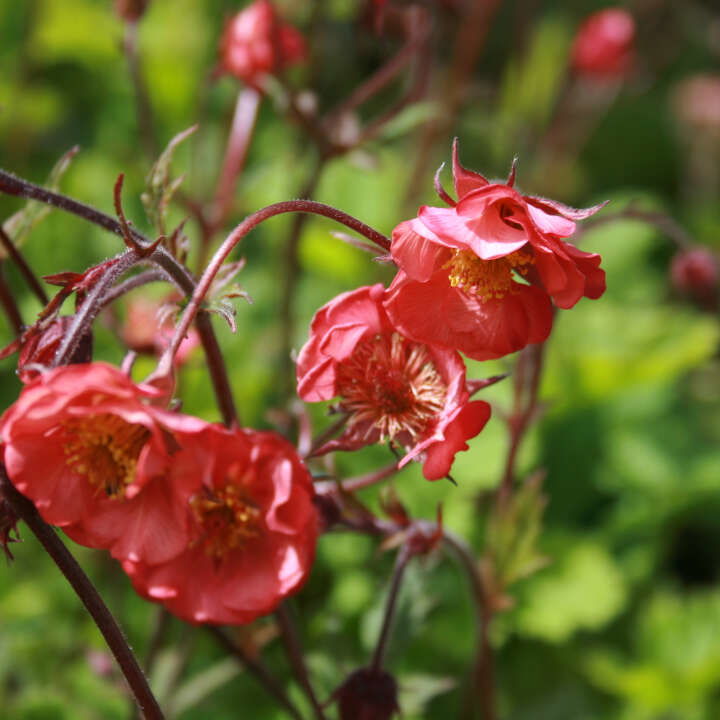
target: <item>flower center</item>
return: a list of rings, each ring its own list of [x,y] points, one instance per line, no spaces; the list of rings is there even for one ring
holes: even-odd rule
[[[377,335],[358,344],[350,358],[339,366],[337,374],[337,390],[342,399],[340,406],[351,415],[349,422],[353,424],[363,423],[368,425],[368,434],[375,428],[379,430],[381,443],[388,438],[392,440],[399,434],[405,432],[415,439],[423,433],[444,406],[447,388],[424,345],[409,341],[396,333]]]
[[[67,438],[64,445],[67,466],[87,479],[90,484],[104,491],[106,495],[114,499],[123,497],[126,486],[134,481],[138,456],[151,434],[143,425],[129,423],[116,415],[102,413],[78,418],[72,418],[63,423],[63,429]]]
[[[534,260],[531,254],[521,249],[501,258],[486,260],[481,259],[472,250],[455,250],[451,259],[442,267],[449,270],[448,277],[451,287],[456,287],[469,294],[474,295],[485,301],[502,298],[508,294],[517,291],[517,284],[513,278],[513,271],[521,276],[525,276]]]
[[[200,536],[193,541],[193,545],[201,545],[205,553],[217,561],[221,560],[226,553],[242,546],[247,539],[258,536],[260,510],[251,500],[244,488],[230,482],[225,487],[212,489],[205,487],[190,499],[190,508],[200,529]]]

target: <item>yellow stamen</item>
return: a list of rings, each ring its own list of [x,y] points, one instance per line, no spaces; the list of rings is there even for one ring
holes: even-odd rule
[[[246,540],[259,535],[259,521],[260,511],[249,497],[245,489],[238,485],[229,482],[224,488],[204,489],[190,499],[190,506],[194,517],[201,529],[201,536],[194,541],[193,545],[200,544],[207,555],[218,561],[228,552],[242,546]]]
[[[109,497],[118,498],[123,496],[127,485],[133,482],[138,458],[143,447],[150,436],[150,432],[142,425],[128,423],[117,415],[103,413],[66,420],[63,424],[63,431],[66,437],[64,448],[66,463],[73,471],[86,477],[90,484],[104,491]]]
[[[513,278],[513,271],[524,277],[534,260],[531,254],[521,249],[501,258],[490,260],[483,260],[470,250],[456,250],[451,258],[443,267],[449,270],[448,277],[450,285],[458,288],[469,294],[477,296],[481,300],[501,299],[509,294],[517,291],[517,284]]]

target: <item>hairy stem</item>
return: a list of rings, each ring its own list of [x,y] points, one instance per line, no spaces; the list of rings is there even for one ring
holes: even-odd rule
[[[25,198],[38,200],[84,219],[123,238],[125,234],[122,224],[110,216],[64,195],[45,189],[0,169],[0,192]],[[212,384],[225,422],[229,425],[237,421],[237,416],[232,398],[229,380],[222,356],[217,351],[218,344],[210,322],[201,320],[197,327],[207,357],[212,357],[213,361],[208,363]],[[159,245],[148,259],[166,271],[187,296],[191,296],[196,285],[190,272]],[[136,241],[144,246],[149,246],[151,241],[132,227],[128,231]]]
[[[230,234],[218,249],[203,273],[183,314],[168,348],[151,377],[156,378],[168,376],[172,369],[174,357],[181,342],[209,290],[213,280],[225,260],[238,243],[254,228],[265,220],[276,215],[293,212],[312,213],[327,217],[347,226],[374,242],[385,251],[389,251],[390,243],[385,236],[353,217],[331,206],[308,200],[291,200],[272,204],[246,217]]]
[[[7,476],[4,466],[0,466],[0,490],[16,514],[25,522],[68,581],[90,614],[106,641],[122,672],[143,715],[146,720],[163,720],[163,713],[154,696],[141,669],[120,628],[96,589],[87,576],[52,528],[43,521],[32,503],[15,489]]]

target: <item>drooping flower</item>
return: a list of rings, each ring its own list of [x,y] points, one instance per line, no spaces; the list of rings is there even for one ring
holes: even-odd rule
[[[610,7],[591,14],[582,23],[576,34],[571,52],[571,66],[576,73],[600,79],[611,79],[622,78],[632,66],[634,55],[635,21],[627,10],[617,7]]]
[[[220,45],[220,69],[239,78],[251,86],[258,87],[264,75],[277,73],[289,66],[303,59],[307,53],[304,39],[298,30],[281,20],[270,0],[256,0],[232,17],[227,24]]]
[[[436,183],[440,195],[450,208],[422,206],[417,218],[400,223],[393,231],[391,253],[400,270],[388,291],[385,306],[393,323],[408,337],[420,342],[435,343],[458,349],[474,359],[482,360],[500,357],[546,339],[552,326],[551,298],[560,308],[570,308],[583,296],[597,299],[605,290],[605,274],[599,267],[600,255],[583,252],[561,239],[574,233],[577,221],[596,213],[602,205],[580,211],[548,199],[522,195],[514,188],[515,166],[506,183],[491,183],[478,173],[467,170],[459,163],[457,141],[453,148],[453,172],[457,203]]]
[[[310,475],[289,443],[273,432],[231,431],[216,425],[208,425],[203,432],[187,439],[175,458],[171,475],[175,483],[196,483],[185,507],[189,529],[188,541],[183,551],[167,562],[155,564],[127,561],[122,564],[138,592],[146,598],[159,602],[176,615],[192,623],[243,624],[272,611],[282,599],[299,589],[307,578],[313,561],[318,531],[318,518],[313,503],[313,488]]]
[[[468,447],[466,441],[479,433],[491,415],[489,405],[481,401],[469,402],[464,363],[454,350],[408,340],[391,322],[382,305],[384,288],[378,284],[341,294],[318,311],[312,321],[309,340],[299,354],[297,366],[298,394],[304,401],[313,402],[339,397],[339,409],[348,416],[346,429],[340,437],[325,444],[317,453],[333,450],[354,450],[366,445],[389,440],[408,451],[399,466],[406,465],[412,458],[423,460],[423,475],[432,481],[448,475],[456,453]]]
[[[4,460],[9,478],[18,490],[32,500],[45,521],[63,528],[68,536],[85,546],[108,549],[117,558],[145,559],[151,562],[165,560],[181,550],[186,541],[185,498],[190,489],[176,482],[171,489],[167,481],[167,469],[177,445],[173,434],[195,432],[205,425],[201,421],[162,410],[147,403],[158,393],[150,387],[135,384],[118,369],[102,362],[59,367],[40,375],[23,389],[18,399],[0,419],[0,435],[4,444]]]

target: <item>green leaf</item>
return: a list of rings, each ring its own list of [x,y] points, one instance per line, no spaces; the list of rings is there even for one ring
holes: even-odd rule
[[[198,126],[194,125],[173,137],[152,167],[147,177],[147,191],[141,197],[148,218],[160,234],[165,234],[165,222],[170,201],[184,179],[184,174],[173,180],[170,175],[170,166],[175,153],[179,145],[197,130]]]

